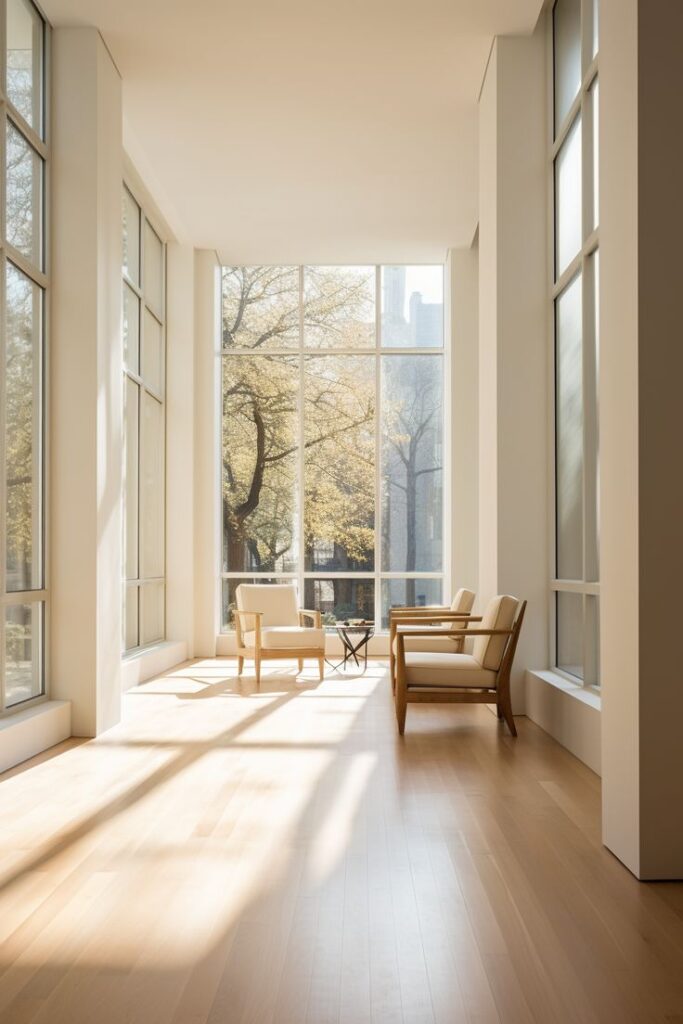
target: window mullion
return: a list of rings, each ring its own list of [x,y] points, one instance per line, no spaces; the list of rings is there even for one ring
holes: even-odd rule
[[[382,516],[381,497],[382,465],[382,423],[381,378],[382,371],[381,352],[381,266],[377,264],[375,280],[375,412],[375,538],[374,587],[374,618],[376,626],[381,626],[381,617],[382,587],[380,574],[382,567]]]
[[[299,603],[301,607],[306,607],[304,578],[305,564],[305,545],[304,541],[305,511],[305,399],[304,391],[305,385],[304,360],[304,268],[302,264],[299,268],[299,391],[298,414],[298,531],[299,535],[298,546],[298,577]]]
[[[5,308],[6,296],[6,262],[4,251],[0,255],[0,325],[0,405],[0,539],[0,592],[5,596],[7,587],[6,564],[6,513],[7,509],[6,492],[6,446],[7,438],[5,405],[6,401],[6,374],[5,370],[6,354],[6,312]],[[6,709],[5,670],[6,656],[6,645],[5,640],[6,618],[4,599],[0,611],[0,714]],[[2,182],[0,189],[2,196],[2,206],[4,212],[4,173],[0,178]]]

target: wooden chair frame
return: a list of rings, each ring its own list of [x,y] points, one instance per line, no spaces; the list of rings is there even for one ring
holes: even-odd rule
[[[458,622],[464,621],[468,623],[481,622],[481,616],[475,616],[470,613],[454,612],[447,608],[427,608],[421,606],[416,608],[405,607],[390,609],[389,618],[389,645],[390,675],[393,693],[395,692],[396,680],[396,656],[394,652],[396,633],[398,625],[434,625],[439,623]],[[463,650],[464,640],[460,638],[453,641],[453,653],[459,653]],[[430,631],[428,635],[434,635],[434,631]],[[442,631],[437,634],[441,638]],[[447,635],[444,629],[443,635]]]
[[[271,649],[263,648],[261,642],[263,612],[233,609],[236,638],[236,650],[238,662],[238,677],[242,672],[245,658],[254,660],[257,687],[260,686],[260,678],[261,662],[267,660],[297,659],[298,663],[298,671],[302,671],[304,659],[315,658],[318,662],[320,682],[324,677],[325,646],[319,647],[304,648],[300,647]],[[319,610],[298,609],[299,626],[303,626],[306,618],[312,618],[314,628],[322,629],[321,614]],[[243,641],[243,633],[252,631],[242,623],[249,618],[253,619],[254,646],[247,646]]]
[[[446,630],[443,634],[464,639],[470,636],[507,636],[508,640],[492,687],[449,689],[445,686],[430,690],[423,687],[410,688],[406,681],[405,650],[405,637],[433,635],[427,631],[408,627],[397,631],[397,661],[395,703],[399,735],[404,734],[408,703],[496,703],[499,720],[504,720],[513,736],[517,736],[512,710],[510,692],[510,675],[527,603],[522,601],[515,621],[510,630],[482,629]]]

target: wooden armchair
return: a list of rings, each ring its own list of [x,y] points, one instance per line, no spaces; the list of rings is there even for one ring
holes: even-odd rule
[[[406,640],[422,636],[431,636],[430,632],[418,626],[398,625],[396,633],[397,646],[395,699],[398,731],[403,736],[408,702],[456,703],[496,703],[499,719],[505,720],[513,736],[517,735],[510,699],[510,674],[527,603],[510,596],[498,596],[490,602],[481,621],[481,629],[447,629],[444,634],[456,638],[475,637],[472,654],[456,653],[406,652]]]
[[[471,611],[476,595],[470,590],[461,587],[456,593],[450,606],[414,607],[399,607],[390,609],[389,614],[390,646],[390,675],[393,689],[395,689],[396,673],[396,630],[398,625],[422,625],[422,635],[405,637],[405,651],[427,651],[449,653],[458,653],[462,651],[464,642],[461,637],[454,638],[448,635],[448,629],[466,628],[468,623],[481,621],[480,617],[471,616]]]
[[[319,610],[298,609],[296,589],[293,585],[269,584],[240,584],[236,589],[236,599],[237,607],[233,612],[236,636],[236,650],[238,661],[238,676],[242,673],[245,658],[254,660],[256,683],[260,686],[260,669],[262,661],[268,659],[297,659],[300,672],[305,658],[314,658],[318,661],[320,681],[324,675],[325,637]],[[305,619],[312,620],[312,625],[305,625]]]

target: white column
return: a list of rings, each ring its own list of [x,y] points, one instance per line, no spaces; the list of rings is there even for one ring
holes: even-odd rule
[[[499,37],[494,44],[480,100],[479,357],[479,608],[495,593],[509,593],[528,600],[527,615],[519,643],[512,686],[514,711],[524,711],[524,669],[548,666],[548,585],[550,576],[548,553],[548,327],[546,95],[545,38],[542,24],[530,38]]]
[[[194,323],[195,338],[194,537],[195,578],[194,583],[194,615],[195,655],[209,657],[215,656],[220,610],[220,408],[219,264],[215,252],[200,250],[195,253],[195,290]]]
[[[452,514],[451,577],[453,591],[462,586],[477,592],[479,584],[478,517],[478,436],[479,424],[478,401],[478,243],[468,249],[451,250],[449,254],[451,346],[450,371],[452,468],[450,485]]]
[[[167,587],[166,591],[167,637],[173,641],[184,641],[187,645],[187,656],[192,658],[194,651],[194,508],[195,500],[194,467],[194,251],[191,245],[174,243],[167,245],[167,381],[166,404],[167,430]]]
[[[673,0],[602,0],[600,29],[601,291],[600,320],[601,650],[602,716],[603,834],[605,844],[641,879],[683,878],[683,746],[681,739],[683,692],[678,645],[681,611],[683,481],[678,450],[683,362],[680,319],[680,241],[683,234],[680,170],[683,147],[678,126],[683,79],[679,42],[683,36],[683,6]]]
[[[50,360],[50,580],[51,584],[50,679],[53,697],[72,700],[74,735],[93,736],[115,724],[120,718],[121,621],[122,346],[121,335],[121,203],[122,159],[121,85],[119,75],[97,31],[87,28],[54,30],[53,39],[52,274]]]

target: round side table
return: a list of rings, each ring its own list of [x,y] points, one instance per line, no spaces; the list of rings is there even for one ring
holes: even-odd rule
[[[374,622],[368,622],[358,625],[350,625],[344,622],[336,622],[335,627],[343,646],[343,659],[335,665],[326,659],[327,663],[335,670],[345,670],[348,663],[352,658],[356,666],[360,668],[359,654],[364,658],[363,671],[367,670],[368,652],[368,642],[374,634]]]

